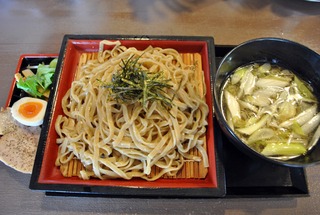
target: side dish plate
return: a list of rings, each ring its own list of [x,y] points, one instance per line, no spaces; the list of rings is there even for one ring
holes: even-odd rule
[[[38,65],[43,63],[45,64],[49,64],[53,59],[58,57],[57,54],[24,54],[20,56],[15,73],[20,73],[25,69],[30,68],[35,74],[37,69]],[[11,107],[13,103],[23,97],[28,96],[25,92],[17,88],[16,84],[16,80],[14,77],[13,79],[6,103],[6,107]]]
[[[207,91],[206,97],[206,101],[209,107],[213,107],[212,88],[212,81],[216,66],[215,63],[214,42],[212,37],[191,37],[169,36],[151,36],[145,37],[129,36],[107,35],[66,35],[63,40],[53,84],[43,125],[33,171],[30,183],[30,188],[34,190],[43,190],[52,193],[60,193],[94,195],[119,196],[190,197],[223,197],[226,193],[224,173],[224,169],[218,157],[215,141],[214,131],[213,108],[209,108],[208,124],[206,137],[207,141],[207,149],[209,160],[209,167],[207,176],[203,179],[193,179],[189,178],[179,179],[163,178],[150,182],[140,179],[125,180],[121,179],[103,180],[97,179],[83,180],[75,176],[71,177],[63,177],[60,172],[59,168],[55,166],[55,161],[57,156],[58,146],[56,142],[57,135],[55,131],[54,124],[58,115],[62,114],[61,100],[71,85],[79,62],[80,54],[85,53],[98,52],[100,40],[119,40],[125,47],[135,47],[138,49],[143,49],[149,46],[164,48],[174,48],[180,53],[199,53],[201,57]]]

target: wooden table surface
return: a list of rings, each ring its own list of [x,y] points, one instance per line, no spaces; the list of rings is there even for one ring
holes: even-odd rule
[[[148,0],[92,0],[88,1],[74,0],[50,0],[46,1],[34,0],[0,0],[0,106],[4,106],[19,56],[28,53],[59,53],[62,37],[66,34],[119,34],[142,35],[166,35],[213,36],[216,44],[226,44],[235,45],[254,38],[263,37],[277,37],[289,39],[304,44],[320,54],[320,3],[292,0],[167,0],[160,1]],[[306,197],[240,198],[197,199],[131,198],[47,197],[42,192],[32,191],[28,188],[30,175],[19,173],[0,163],[0,214],[28,214],[32,215],[61,214],[75,215],[90,214],[320,214],[320,166],[308,167],[306,170],[310,196]]]

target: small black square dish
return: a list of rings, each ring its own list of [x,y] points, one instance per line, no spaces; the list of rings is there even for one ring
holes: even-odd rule
[[[41,64],[48,64],[54,59],[58,57],[58,55],[56,54],[23,54],[19,58],[15,73],[20,73],[24,70],[28,68],[33,72],[36,73],[38,65]],[[27,96],[28,94],[22,90],[17,88],[16,84],[16,80],[13,76],[13,80],[9,92],[6,103],[6,107],[11,107],[13,103],[20,99],[21,98]]]

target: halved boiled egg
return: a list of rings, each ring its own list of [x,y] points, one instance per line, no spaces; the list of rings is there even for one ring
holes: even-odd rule
[[[31,126],[38,126],[42,124],[45,113],[46,108],[47,106],[47,102],[43,100],[35,98],[27,97],[23,97],[12,105],[11,110],[12,115],[14,119],[15,119],[19,122],[24,125]]]

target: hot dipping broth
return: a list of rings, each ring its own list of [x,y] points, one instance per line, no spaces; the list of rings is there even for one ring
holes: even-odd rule
[[[304,154],[313,147],[318,140],[320,135],[320,116],[317,98],[314,96],[313,89],[306,83],[300,79],[291,71],[280,66],[268,63],[253,63],[251,64],[237,68],[229,77],[223,86],[221,98],[224,116],[229,126],[237,135],[242,140],[253,149],[262,154],[276,159],[287,160],[298,156]]]

